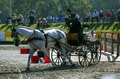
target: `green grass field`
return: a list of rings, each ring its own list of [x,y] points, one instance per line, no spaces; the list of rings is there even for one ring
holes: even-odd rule
[[[98,24],[96,23],[93,24],[89,23],[87,24],[91,26],[87,28],[85,28],[85,30],[89,30],[90,31],[91,30],[100,31],[104,32],[102,31],[112,31],[116,32],[120,31],[120,23],[116,22],[112,23],[103,23],[105,24],[99,23]],[[2,24],[0,24],[0,32],[11,32],[10,28],[24,26],[26,25],[14,25],[10,24],[8,25]],[[52,23],[51,22],[50,27],[44,29],[50,29],[54,28],[63,30],[63,31],[67,32],[68,28],[66,28],[64,27],[64,23]],[[32,25],[27,25],[27,26],[32,28],[35,29],[36,28],[36,24]],[[12,38],[10,37],[6,37],[6,41],[12,41]]]
[[[90,27],[88,28],[89,30],[102,31],[114,31],[115,32],[120,31],[120,23],[116,22],[112,23],[108,23],[100,24],[90,24]]]

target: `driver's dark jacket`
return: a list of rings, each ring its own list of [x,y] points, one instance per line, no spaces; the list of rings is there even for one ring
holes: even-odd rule
[[[70,28],[69,33],[79,33],[81,29],[81,22],[80,24],[78,17],[77,19],[76,14],[72,14],[66,17],[68,18],[65,18],[65,22],[68,28],[69,27]]]

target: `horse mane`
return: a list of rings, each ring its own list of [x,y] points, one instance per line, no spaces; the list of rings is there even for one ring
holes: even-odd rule
[[[14,29],[23,28],[31,30],[34,30],[32,28],[25,26],[19,26],[21,27],[17,27]]]

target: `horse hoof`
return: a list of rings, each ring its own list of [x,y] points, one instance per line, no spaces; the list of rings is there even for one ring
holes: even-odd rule
[[[64,63],[61,63],[61,66],[66,66],[68,64]]]
[[[26,68],[26,71],[29,71],[30,69],[31,68]]]
[[[55,65],[54,63],[53,67],[57,67],[56,63]]]
[[[54,63],[52,63],[52,66],[54,67],[58,66]]]
[[[72,64],[72,67],[75,67],[75,64]]]

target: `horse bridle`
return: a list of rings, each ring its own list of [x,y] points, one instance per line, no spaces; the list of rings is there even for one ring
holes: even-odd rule
[[[18,35],[23,36],[19,34],[21,33],[19,33],[15,30],[17,29],[14,29],[13,27],[11,37],[14,38],[15,36],[16,40],[15,38],[14,41],[15,46],[17,46],[17,48],[20,44],[20,40],[18,39]]]

